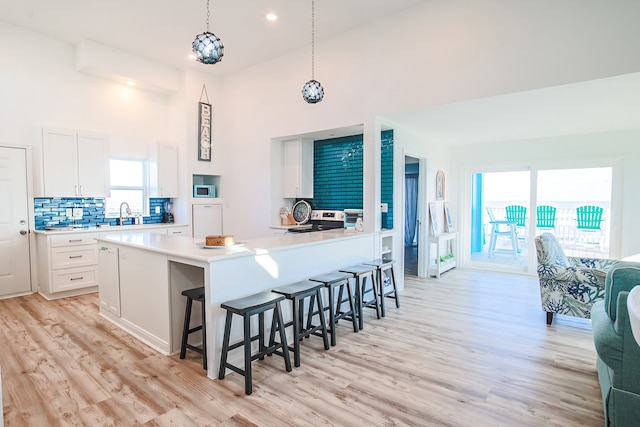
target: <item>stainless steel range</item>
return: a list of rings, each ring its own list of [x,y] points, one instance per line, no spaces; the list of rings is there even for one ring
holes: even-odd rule
[[[303,226],[289,229],[287,233],[304,233],[321,231],[333,229],[344,228],[344,212],[336,210],[312,210],[309,221]]]

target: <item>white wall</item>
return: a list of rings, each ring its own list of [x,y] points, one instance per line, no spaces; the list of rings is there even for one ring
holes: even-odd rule
[[[224,103],[228,121],[225,125],[223,139],[234,145],[224,162],[227,167],[223,176],[237,195],[229,207],[231,214],[230,230],[246,229],[251,235],[264,233],[272,215],[264,209],[273,209],[269,199],[271,168],[269,153],[271,138],[364,123],[365,135],[365,150],[373,150],[377,119],[399,112],[434,105],[586,80],[633,72],[640,66],[640,58],[633,53],[640,30],[631,16],[640,12],[640,3],[628,0],[613,5],[594,1],[533,2],[475,1],[468,0],[463,2],[428,2],[398,15],[316,43],[316,77],[325,87],[325,99],[314,106],[302,102],[300,90],[310,75],[309,50],[303,49],[234,75],[224,80]],[[447,200],[455,193],[454,179],[447,180]],[[447,161],[434,160],[429,164],[447,171]],[[364,183],[367,191],[375,187],[370,183]]]
[[[175,141],[180,147],[180,186],[186,197],[190,194],[191,173],[221,173],[220,191],[225,203],[225,232],[245,237],[267,235],[274,207],[270,204],[271,138],[363,123],[366,150],[375,150],[378,122],[386,115],[434,105],[628,73],[639,69],[640,57],[636,53],[640,30],[633,19],[640,14],[640,1],[621,0],[612,4],[594,0],[577,0],[526,2],[465,0],[456,2],[429,1],[402,13],[316,43],[316,77],[326,87],[325,101],[311,106],[302,101],[300,88],[310,77],[309,48],[283,56],[218,81],[210,76],[183,71],[182,91],[172,97],[129,88],[75,71],[75,47],[0,22],[0,47],[3,53],[3,64],[0,68],[0,143],[34,146],[34,153],[39,154],[39,128],[44,125],[101,132],[135,141]],[[214,109],[214,162],[207,164],[196,161],[197,121],[196,108],[203,82],[207,83],[208,94]],[[375,207],[375,185],[370,182],[376,173],[375,155],[367,155],[366,207]],[[434,150],[429,165],[447,172],[448,159]],[[188,203],[185,199],[177,205],[176,220],[188,219]],[[451,176],[447,174],[447,200],[456,191]],[[396,139],[401,146],[406,143],[401,135]],[[438,141],[429,141],[432,147],[439,147]]]
[[[190,192],[191,173],[219,174],[222,145],[219,138],[219,131],[215,122],[213,130],[215,162],[197,162],[197,108],[203,83],[207,83],[207,91],[214,110],[214,121],[220,98],[218,81],[204,74],[182,72],[181,92],[170,95],[130,87],[76,71],[76,47],[5,23],[0,22],[0,48],[5,56],[0,71],[0,91],[2,98],[0,105],[0,143],[12,145],[32,146],[36,187],[36,193],[40,178],[41,152],[41,127],[47,126],[104,133],[110,136],[110,147],[112,155],[141,157],[148,155],[148,143],[155,141],[166,141],[179,145],[180,188],[185,197],[178,205],[181,209],[176,214],[176,221],[189,221],[186,199]]]

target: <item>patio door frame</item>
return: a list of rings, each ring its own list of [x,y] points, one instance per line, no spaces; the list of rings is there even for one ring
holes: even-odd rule
[[[609,236],[610,241],[609,258],[618,260],[620,256],[620,218],[622,194],[623,164],[623,159],[609,158],[611,159],[558,159],[548,160],[527,164],[485,164],[468,165],[460,170],[460,196],[459,203],[461,216],[459,240],[459,261],[461,267],[537,275],[537,263],[534,239],[527,239],[527,252],[528,256],[526,268],[498,264],[471,262],[471,232],[472,184],[472,175],[479,173],[490,173],[528,171],[530,175],[529,206],[537,206],[537,188],[538,172],[546,170],[581,169],[610,167],[612,171],[611,198],[611,214]],[[535,236],[535,209],[530,209],[529,222],[527,232],[527,236]]]

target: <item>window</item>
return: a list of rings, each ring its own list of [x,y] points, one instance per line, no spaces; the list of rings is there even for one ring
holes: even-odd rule
[[[105,217],[119,217],[121,204],[125,202],[129,205],[132,215],[148,215],[148,200],[146,176],[146,161],[138,159],[110,159],[110,184],[111,196],[105,199]]]

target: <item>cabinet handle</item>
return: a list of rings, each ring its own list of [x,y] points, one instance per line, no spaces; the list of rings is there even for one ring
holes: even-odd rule
[[[67,241],[71,243],[74,242],[82,242],[82,239],[70,239]]]
[[[78,255],[74,256],[69,256],[70,259],[81,258],[82,258],[82,255]]]
[[[80,188],[80,196],[83,196],[83,186],[78,187]]]
[[[78,280],[82,280],[83,278],[83,276],[79,277],[73,278],[70,278],[71,281]]]
[[[76,196],[80,195],[78,193],[78,187],[77,185],[75,186],[74,187],[75,190],[74,191]]]

